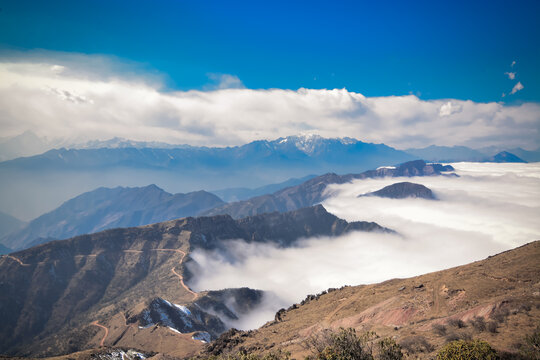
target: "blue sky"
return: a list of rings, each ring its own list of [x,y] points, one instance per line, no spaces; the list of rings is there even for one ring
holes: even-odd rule
[[[479,102],[500,101],[515,103],[540,100],[540,50],[539,1],[368,1],[304,1],[98,1],[49,1],[1,0],[0,5],[0,54],[34,49],[108,55],[140,64],[144,71],[164,74],[168,88],[182,90],[207,88],[212,82],[212,74],[228,74],[238,77],[245,87],[253,89],[344,88],[370,96],[384,96],[414,94],[423,99],[468,99]],[[522,90],[502,98],[502,92],[508,94],[518,81],[525,86]],[[516,72],[515,80],[509,79],[505,72]]]

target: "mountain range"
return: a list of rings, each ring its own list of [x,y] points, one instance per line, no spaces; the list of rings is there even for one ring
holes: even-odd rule
[[[78,235],[97,232],[110,228],[140,226],[188,216],[195,216],[206,210],[225,203],[215,195],[204,191],[200,191],[184,194],[169,194],[153,184],[142,188],[129,188],[119,187],[111,189],[107,188],[100,188],[80,195],[66,202],[56,209],[31,221],[23,228],[18,231],[12,232],[0,239],[3,244],[13,249],[21,249],[36,245],[52,239],[64,239]]]
[[[454,170],[452,166],[437,164],[428,164],[421,160],[417,160],[404,163],[395,167],[382,167],[375,170],[371,170],[358,174],[338,175],[334,173],[327,174],[316,177],[296,186],[286,188],[273,193],[238,202],[229,203],[204,212],[205,215],[228,214],[235,218],[239,218],[260,213],[276,211],[283,212],[313,205],[322,202],[329,194],[325,192],[327,186],[331,184],[343,184],[358,179],[389,177],[432,176],[438,175],[457,176],[453,173],[447,173]]]
[[[0,315],[2,322],[0,329],[0,353],[13,355],[40,356],[64,354],[105,344],[187,356],[201,350],[204,343],[226,330],[228,321],[252,309],[264,296],[261,292],[245,289],[195,293],[187,284],[185,264],[193,250],[202,248],[220,251],[228,239],[242,239],[248,242],[276,243],[282,246],[293,246],[297,239],[312,236],[336,236],[352,231],[391,231],[374,223],[358,222],[349,223],[330,214],[320,205],[283,214],[274,213],[234,220],[228,214],[211,217],[186,218],[140,227],[114,229],[64,240],[54,241],[4,256],[0,260]]]
[[[517,162],[536,162],[540,161],[540,148],[531,151],[520,148],[512,148],[490,147],[478,149],[474,149],[463,146],[440,146],[433,145],[423,148],[410,148],[403,151],[426,161],[443,162],[514,162],[500,158],[503,153],[509,153],[517,157]]]
[[[412,176],[425,176],[442,175],[454,169],[450,166],[443,166],[439,164],[428,164],[419,160],[404,163],[396,167],[385,167],[358,174],[339,175],[327,174],[313,178],[294,186],[285,186],[302,180],[294,178],[287,182],[252,190],[256,192],[266,190],[281,189],[273,193],[258,196],[239,202],[225,203],[213,194],[204,191],[172,195],[154,185],[138,188],[100,188],[80,195],[66,202],[58,208],[31,221],[23,228],[0,238],[1,243],[11,249],[22,249],[56,239],[63,239],[82,234],[95,232],[116,227],[139,226],[188,216],[230,214],[234,219],[271,212],[286,212],[318,204],[328,195],[324,192],[328,184],[341,184],[357,179],[381,177]]]
[[[0,205],[0,210],[24,220],[29,220],[53,209],[74,196],[99,187],[131,186],[136,187],[154,184],[170,192],[187,192],[205,189],[220,189],[244,187],[255,188],[284,181],[293,178],[302,178],[312,174],[321,174],[329,171],[343,173],[363,171],[383,165],[401,163],[415,158],[411,155],[382,144],[371,144],[348,138],[333,139],[304,135],[277,139],[272,141],[262,140],[240,146],[219,148],[180,146],[173,148],[132,147],[96,148],[71,149],[67,148],[54,149],[38,155],[0,162],[0,197],[4,199]]]

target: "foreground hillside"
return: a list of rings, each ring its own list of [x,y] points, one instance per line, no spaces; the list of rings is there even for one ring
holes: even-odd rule
[[[361,333],[365,331],[375,331],[378,335],[395,339],[412,358],[431,358],[442,345],[451,340],[476,338],[486,340],[499,350],[515,352],[523,342],[526,335],[531,334],[540,323],[540,242],[536,241],[516,249],[470,264],[407,279],[394,279],[378,284],[340,288],[314,297],[310,294],[302,304],[297,304],[276,314],[276,319],[257,330],[248,332],[229,332],[208,347],[204,356],[233,353],[243,350],[254,353],[265,353],[279,349],[291,352],[293,358],[299,359],[311,353],[306,347],[306,341],[327,329],[354,328]]]
[[[110,230],[60,241],[54,241],[0,258],[0,353],[29,356],[47,356],[63,354],[104,345],[111,346],[122,346],[183,357],[194,354],[203,348],[203,343],[214,339],[229,328],[228,324],[254,309],[262,300],[264,293],[249,289],[233,289],[196,293],[189,288],[184,279],[186,275],[185,264],[189,259],[189,253],[197,248],[219,250],[225,246],[223,242],[232,239],[242,239],[248,242],[271,242],[285,247],[293,245],[297,239],[310,236],[337,236],[352,231],[389,231],[374,223],[344,221],[328,213],[321,205],[283,214],[273,213],[236,220],[227,215],[181,219],[140,227]]]

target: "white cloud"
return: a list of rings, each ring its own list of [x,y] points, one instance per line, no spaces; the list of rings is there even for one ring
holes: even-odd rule
[[[460,163],[454,165],[461,177],[431,177],[371,179],[359,180],[352,183],[331,186],[328,190],[333,196],[323,203],[328,211],[349,221],[373,221],[396,230],[400,235],[379,234],[358,232],[335,238],[322,237],[302,240],[297,247],[285,249],[266,244],[247,244],[242,241],[232,241],[228,248],[233,257],[196,250],[191,256],[200,266],[190,284],[198,290],[246,286],[272,291],[283,301],[274,303],[274,310],[330,287],[378,282],[398,277],[408,277],[472,262],[540,238],[540,224],[537,220],[540,213],[540,164],[526,164]],[[419,199],[399,200],[357,196],[403,180],[424,184],[433,190],[440,200],[434,201]],[[259,326],[270,317],[242,321],[245,327]]]
[[[462,106],[457,104],[453,104],[450,100],[449,102],[442,104],[439,111],[439,116],[443,117],[445,116],[449,116],[455,113],[461,112],[462,110]]]
[[[519,91],[523,89],[525,87],[520,83],[522,82],[518,82],[512,89],[512,92],[511,90],[510,94],[514,94]]]
[[[498,103],[478,103],[453,99],[424,101],[415,96],[368,97],[344,89],[322,90],[307,89],[289,90],[276,89],[260,90],[240,88],[241,80],[231,75],[216,76],[216,91],[163,91],[163,83],[154,75],[147,77],[129,66],[119,66],[115,60],[81,55],[71,56],[66,60],[46,54],[43,58],[31,58],[31,62],[9,61],[0,62],[0,126],[3,136],[13,136],[28,130],[49,138],[63,137],[71,141],[104,140],[117,136],[142,141],[160,141],[215,146],[236,145],[263,138],[271,139],[307,131],[327,137],[355,137],[364,141],[388,144],[399,148],[420,147],[432,144],[445,145],[529,147],[539,147],[540,119],[540,104],[530,103],[508,106]]]
[[[508,77],[510,80],[514,80],[516,75],[516,73],[514,72],[505,72],[505,73]]]
[[[229,74],[216,74],[212,73],[207,76],[214,81],[214,84],[208,85],[204,88],[207,90],[232,89],[241,89],[245,87],[241,80],[237,76]]]

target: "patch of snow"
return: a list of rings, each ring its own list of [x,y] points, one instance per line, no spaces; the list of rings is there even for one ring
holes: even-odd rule
[[[180,309],[183,313],[189,316],[192,316],[192,314],[190,310],[185,306],[176,304],[172,304],[177,308]]]
[[[386,169],[396,169],[396,167],[394,166],[382,166],[380,167],[379,167],[375,170]]]
[[[172,327],[168,326],[168,330],[169,329],[174,332],[181,334],[182,334],[180,331]]]
[[[199,332],[193,335],[192,338],[194,340],[198,340],[204,343],[208,343],[211,342],[211,335],[207,332],[206,332],[202,331],[204,332]]]

